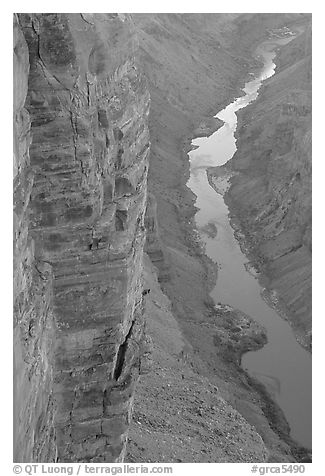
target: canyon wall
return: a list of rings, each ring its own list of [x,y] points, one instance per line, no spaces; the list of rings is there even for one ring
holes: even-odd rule
[[[155,263],[161,271],[161,279],[166,282],[169,274],[173,280],[173,264],[174,256],[170,259],[168,248],[176,246],[185,256],[192,254],[192,242],[188,243],[186,226],[193,215],[194,196],[185,186],[188,176],[188,159],[183,150],[189,149],[189,138],[210,134],[221,125],[211,117],[233,98],[240,94],[240,86],[244,85],[248,72],[259,66],[252,56],[255,47],[267,34],[270,29],[305,20],[304,15],[296,14],[205,14],[133,14],[140,45],[139,54],[147,79],[151,98],[149,121],[150,136],[152,143],[148,186],[157,204],[156,210],[159,229],[160,243],[156,246],[163,249],[160,262],[155,256]],[[171,289],[175,289],[174,282]]]
[[[134,390],[140,371],[143,336],[142,257],[145,236],[144,215],[146,206],[149,141],[147,123],[149,96],[145,81],[135,60],[137,45],[133,23],[129,16],[120,14],[20,14],[14,18],[14,206],[14,397],[15,401],[14,434],[14,461],[105,461],[110,462],[123,460],[131,415]]]
[[[258,99],[251,105],[238,113],[239,121],[236,134],[238,151],[229,165],[235,174],[231,181],[232,185],[226,197],[231,212],[238,220],[248,240],[259,271],[268,278],[266,282],[267,287],[276,291],[277,295],[297,333],[299,339],[307,346],[311,346],[311,170],[311,27],[307,25],[305,31],[282,49],[276,59],[277,68],[275,76],[269,79],[261,89]]]
[[[43,265],[43,273],[39,271],[35,254],[35,245],[30,235],[30,202],[34,179],[30,164],[29,150],[32,138],[30,115],[24,106],[28,90],[29,61],[27,44],[15,16],[14,21],[14,90],[13,105],[14,119],[13,123],[14,137],[14,297],[14,447],[14,458],[18,461],[45,460],[54,461],[56,457],[54,433],[53,362],[54,358],[53,345],[55,326],[53,311],[53,275],[51,266]]]

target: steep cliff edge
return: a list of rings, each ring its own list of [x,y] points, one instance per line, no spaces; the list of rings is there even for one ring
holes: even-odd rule
[[[134,389],[139,373],[143,339],[142,256],[145,236],[144,221],[149,145],[147,122],[149,96],[144,79],[134,59],[137,44],[132,21],[129,16],[113,14],[20,14],[14,19],[14,128],[15,138],[14,197],[15,213],[14,248],[15,262],[14,266],[15,422],[14,457],[16,461],[119,461],[123,459],[131,414]]]
[[[14,94],[13,98],[14,164],[14,333],[14,458],[18,461],[45,460],[54,461],[56,457],[56,449],[54,435],[53,363],[54,359],[53,342],[55,327],[53,311],[53,274],[50,265],[41,274],[38,270],[34,243],[30,236],[30,201],[33,187],[34,177],[30,166],[29,149],[32,138],[30,117],[25,105],[28,88],[29,65],[27,44],[15,16],[14,18]]]
[[[238,151],[228,165],[231,170],[235,172],[226,198],[231,214],[236,218],[246,237],[250,246],[253,260],[262,274],[266,287],[273,290],[276,301],[284,310],[295,330],[300,341],[309,348],[311,343],[311,156],[311,29],[308,25],[306,31],[282,49],[276,59],[277,68],[276,75],[268,80],[262,88],[258,100],[238,113],[237,144]]]

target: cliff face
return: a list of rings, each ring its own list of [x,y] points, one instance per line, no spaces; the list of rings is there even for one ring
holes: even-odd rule
[[[238,151],[229,165],[236,173],[227,197],[231,212],[238,218],[249,240],[261,271],[268,279],[267,286],[277,291],[293,325],[305,344],[310,344],[311,322],[311,31],[308,27],[306,32],[295,39],[282,49],[276,60],[277,66],[277,74],[268,80],[262,88],[258,99],[251,105],[239,112],[239,123],[237,131],[237,143]]]
[[[14,458],[21,461],[42,460],[54,461],[56,454],[54,435],[53,370],[53,340],[55,329],[53,310],[53,275],[51,267],[45,265],[42,275],[38,270],[35,254],[35,245],[30,235],[30,202],[34,179],[30,164],[29,149],[32,138],[30,115],[24,106],[28,89],[29,62],[27,44],[15,17],[14,19],[14,120],[13,124],[14,134],[14,413]]]
[[[15,135],[14,192],[15,218],[14,242],[15,266],[14,327],[15,349],[15,461],[121,461],[124,455],[135,384],[139,376],[143,336],[142,262],[149,142],[147,123],[150,96],[134,58],[137,45],[132,21],[128,16],[113,14],[21,14],[15,19],[14,76],[14,131]]]

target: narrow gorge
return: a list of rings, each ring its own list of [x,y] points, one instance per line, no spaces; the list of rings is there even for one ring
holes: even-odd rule
[[[278,311],[290,321],[299,343],[311,350],[311,88],[311,17],[307,14],[135,14],[19,13],[14,15],[14,349],[14,461],[24,462],[310,462],[312,449],[293,439],[286,417],[265,384],[254,378],[240,366],[242,353],[264,346],[268,335],[256,339],[254,323],[251,336],[234,334],[245,318],[228,310],[226,301],[217,307],[210,294],[218,279],[218,267],[205,252],[195,224],[195,194],[186,186],[191,171],[188,159],[192,138],[209,136],[223,124],[215,115],[239,95],[252,74],[257,75],[263,64],[254,52],[271,35],[294,28],[301,34],[276,54],[277,73],[262,88],[258,100],[238,115],[237,152],[226,168],[232,177],[225,199],[242,245],[263,286],[277,299]],[[214,236],[221,231],[209,223],[204,233]],[[220,172],[211,168],[208,175],[211,184]]]

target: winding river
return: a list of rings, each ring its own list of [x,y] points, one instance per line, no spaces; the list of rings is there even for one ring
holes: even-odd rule
[[[205,247],[205,252],[214,262],[218,263],[218,277],[216,285],[210,294],[216,303],[220,302],[241,310],[262,324],[267,330],[268,342],[261,350],[246,353],[242,359],[242,366],[250,374],[264,383],[273,397],[282,409],[291,428],[291,435],[297,442],[311,449],[311,380],[312,374],[310,354],[299,345],[288,323],[284,320],[260,297],[262,289],[258,281],[245,267],[247,260],[234,236],[233,230],[229,223],[228,210],[221,195],[216,192],[208,183],[206,169],[211,166],[224,165],[236,152],[236,141],[234,135],[237,124],[236,112],[256,99],[260,87],[263,81],[273,75],[275,71],[274,59],[277,48],[291,41],[292,35],[280,38],[274,37],[262,43],[256,50],[256,56],[263,60],[264,66],[258,76],[246,83],[243,96],[235,100],[214,117],[224,120],[224,125],[216,132],[209,137],[194,139],[192,144],[199,147],[189,153],[190,167],[190,177],[187,185],[197,197],[195,205],[198,209],[195,218],[196,226],[200,237]],[[211,234],[211,228],[216,231]]]

